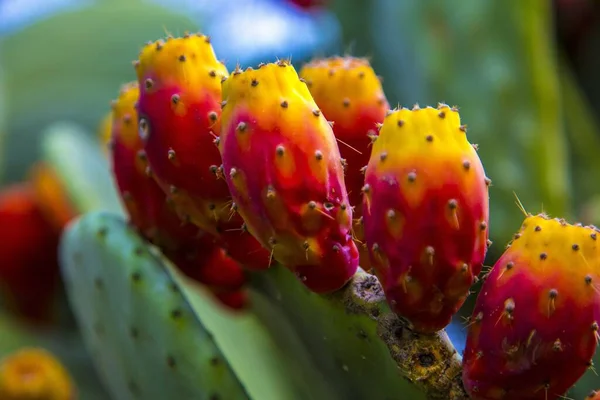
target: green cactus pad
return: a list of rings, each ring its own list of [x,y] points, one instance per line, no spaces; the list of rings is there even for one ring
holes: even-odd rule
[[[61,263],[71,305],[80,325],[82,333],[102,377],[115,399],[165,399],[172,396],[179,399],[209,399],[213,398],[234,399],[247,399],[244,388],[236,378],[208,331],[197,321],[192,310],[158,259],[140,238],[119,219],[101,214],[92,214],[74,222],[65,235],[61,251]]]
[[[95,210],[105,210],[121,215],[125,215],[114,181],[109,173],[110,167],[109,163],[102,153],[98,142],[89,135],[84,128],[72,122],[61,122],[52,123],[43,131],[42,142],[42,154],[43,160],[53,167],[58,175],[63,178],[62,182],[69,197],[77,211],[84,212]]]
[[[336,398],[324,381],[320,382],[314,371],[302,364],[301,352],[294,350],[293,337],[280,341],[272,340],[270,334],[253,314],[232,315],[222,310],[200,289],[180,283],[184,279],[120,217],[103,212],[93,212],[75,221],[66,229],[61,246],[61,266],[70,302],[97,367],[110,392],[118,399],[165,399],[172,396],[178,399],[219,399],[290,400]],[[193,299],[192,305],[187,301],[188,296]]]
[[[461,360],[444,331],[430,336],[419,335],[409,330],[404,322],[389,311],[381,286],[375,277],[360,270],[349,284],[342,289],[328,296],[322,296],[311,292],[298,282],[294,275],[282,267],[273,267],[269,271],[253,273],[252,280],[253,288],[267,297],[278,307],[280,313],[287,316],[303,343],[310,351],[313,361],[332,384],[339,383],[338,390],[342,398],[373,399],[466,399],[460,380]]]

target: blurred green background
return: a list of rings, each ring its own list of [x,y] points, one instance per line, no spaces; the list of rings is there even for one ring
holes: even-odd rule
[[[170,1],[114,0],[94,1],[0,0],[0,183],[6,184],[24,179],[30,166],[41,157],[40,136],[49,123],[68,119],[81,125],[93,137],[120,85],[135,78],[131,64],[143,43],[171,33],[200,30],[212,36],[216,52],[230,67],[239,62],[243,67],[288,56],[299,66],[311,57],[344,53],[370,57],[377,73],[381,75],[388,100],[393,106],[434,105],[442,101],[459,107],[471,141],[479,145],[479,153],[493,185],[490,191],[492,247],[487,263],[492,264],[523,219],[515,203],[515,193],[529,212],[545,211],[552,215],[588,223],[600,223],[600,133],[598,129],[600,104],[600,3],[592,0],[465,0],[458,2],[438,0],[365,0],[297,1],[271,0]],[[13,326],[0,320],[0,354],[24,343],[40,341],[69,359],[84,386],[94,387],[85,398],[104,398],[82,353],[64,345],[64,335],[33,332],[15,335]],[[572,395],[581,399],[599,378],[591,375]],[[68,343],[75,343],[77,336],[67,336]],[[460,328],[454,336],[462,341]],[[473,304],[465,305],[465,316]]]

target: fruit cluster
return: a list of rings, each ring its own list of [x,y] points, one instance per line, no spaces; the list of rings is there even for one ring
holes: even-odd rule
[[[427,335],[445,328],[464,302],[482,269],[489,242],[489,192],[490,182],[456,108],[441,103],[436,107],[390,109],[379,80],[367,60],[351,57],[334,57],[310,62],[298,72],[286,59],[230,72],[216,58],[208,36],[187,35],[146,44],[134,65],[138,80],[125,86],[114,105],[111,140],[113,171],[133,224],[187,274],[211,288],[223,303],[243,308],[244,270],[264,270],[276,262],[292,270],[306,287],[319,294],[342,289],[361,265],[378,276],[392,310],[408,320],[413,330]],[[600,301],[600,257],[595,228],[569,225],[566,221],[527,214],[523,226],[498,262],[488,272],[471,319],[464,359],[463,380],[467,391],[474,399],[549,399],[563,394],[586,372],[599,341]]]
[[[361,267],[377,276],[391,310],[409,323],[413,332],[427,337],[445,328],[461,308],[475,283],[484,281],[470,320],[461,378],[470,397],[483,400],[561,398],[590,366],[600,340],[600,251],[597,228],[526,212],[522,227],[496,263],[481,276],[489,245],[489,178],[456,108],[446,105],[391,109],[375,72],[366,58],[333,57],[311,61],[298,71],[287,59],[229,72],[218,59],[208,37],[197,33],[147,43],[134,63],[137,80],[124,84],[103,125],[102,137],[108,142],[112,173],[131,224],[149,242],[160,249],[184,274],[208,288],[216,300],[227,308],[241,312],[250,305],[247,294],[248,272],[260,273],[277,263],[289,269],[308,290],[323,295],[343,289]],[[24,211],[9,200],[3,208],[10,216]]]

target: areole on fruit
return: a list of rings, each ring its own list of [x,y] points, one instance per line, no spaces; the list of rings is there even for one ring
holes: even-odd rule
[[[260,65],[258,69],[236,70],[223,84],[223,99],[222,130],[219,146],[223,160],[224,176],[238,210],[244,219],[247,229],[267,248],[271,249],[273,258],[294,271],[306,286],[317,292],[326,292],[338,289],[350,279],[358,267],[358,253],[351,235],[352,211],[348,201],[340,155],[331,126],[320,112],[308,89],[289,62],[283,60],[273,63]]]
[[[470,321],[464,360],[463,380],[467,390],[474,399],[546,399],[562,397],[592,364],[591,360],[600,341],[600,250],[597,243],[597,230],[590,226],[572,225],[561,219],[553,219],[544,214],[526,214],[522,226],[504,253],[487,274]]]
[[[436,107],[391,110],[387,115],[374,144],[370,160],[365,173],[365,183],[362,189],[364,233],[374,269],[383,286],[388,301],[395,312],[411,321],[416,331],[430,334],[445,327],[464,302],[474,281],[481,270],[487,249],[489,212],[488,183],[482,164],[474,148],[466,138],[466,127],[461,124],[458,109],[441,104]]]
[[[247,267],[253,269],[265,269],[269,267],[269,253],[251,235],[244,233],[242,218],[235,212],[221,168],[221,158],[216,145],[219,141],[221,106],[221,80],[229,76],[226,67],[218,61],[208,37],[203,35],[185,35],[177,38],[170,37],[147,44],[142,50],[138,61],[134,63],[140,89],[140,94],[137,108],[139,115],[139,132],[148,162],[147,172],[151,174],[169,198],[182,220],[191,222],[223,243],[231,256]]]
[[[323,59],[316,59],[303,66],[299,73],[300,77],[304,79],[318,107],[327,119],[333,122],[333,130],[337,140],[344,168],[346,186],[350,204],[353,208],[353,234],[359,244],[361,267],[368,270],[371,264],[364,238],[362,219],[362,196],[361,189],[364,184],[364,173],[370,157],[372,143],[376,140],[379,126],[383,121],[389,106],[380,81],[367,59],[348,56],[344,57],[337,56]]]

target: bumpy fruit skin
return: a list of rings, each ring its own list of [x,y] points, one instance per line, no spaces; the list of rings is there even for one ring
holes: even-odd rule
[[[113,104],[113,115],[111,140],[112,144],[111,159],[113,172],[121,197],[130,217],[131,223],[138,228],[143,235],[154,244],[164,250],[176,251],[183,246],[187,247],[195,245],[198,237],[203,234],[196,225],[183,223],[179,218],[164,193],[148,172],[148,164],[142,141],[138,134],[138,124],[135,104],[139,96],[139,89],[137,83],[130,83],[122,87],[119,97]]]
[[[23,348],[5,357],[0,364],[0,399],[5,400],[77,400],[76,389],[68,372],[59,361],[50,353],[44,349],[32,348]]]
[[[31,184],[27,182],[5,187],[0,193],[0,286],[10,309],[30,323],[45,324],[52,322],[53,318],[52,305],[60,282],[57,249],[61,231],[45,219]]]
[[[230,210],[234,207],[227,186],[221,175],[221,159],[216,144],[220,133],[221,97],[221,80],[229,76],[226,67],[217,60],[209,39],[201,35],[188,35],[148,44],[142,49],[139,60],[135,65],[140,91],[138,106],[140,132],[152,174],[163,190],[168,194],[180,216],[185,220],[189,220],[206,232],[220,239],[237,261],[252,269],[265,269],[269,267],[269,253],[249,234],[240,230],[243,222],[240,216]]]
[[[210,252],[205,249],[199,249],[185,253],[181,253],[173,254],[169,257],[180,270],[191,279],[201,283],[210,283],[208,288],[219,302],[232,310],[245,310],[249,305],[248,293],[244,285],[246,281],[243,271],[239,263],[229,256],[224,249],[215,246]],[[203,266],[198,269],[198,265]]]
[[[551,219],[544,215],[529,215],[510,245],[489,272],[478,297],[470,323],[464,356],[463,383],[473,399],[539,400],[562,398],[565,393],[584,373],[589,366],[599,340],[598,325],[600,321],[600,250],[597,243],[597,233],[594,228],[570,225],[563,220]]]
[[[371,145],[378,135],[378,125],[382,124],[389,107],[381,83],[367,59],[347,56],[349,57],[334,57],[314,60],[303,67],[299,73],[300,77],[304,79],[315,101],[326,118],[334,123],[333,128],[345,167],[345,180],[350,203],[354,208],[354,235],[358,242],[363,244],[359,247],[360,253],[360,263],[363,268],[369,269],[371,264],[364,238],[362,223],[362,197],[361,190],[365,180],[364,167],[368,164],[371,152]]]
[[[181,221],[165,194],[151,176],[147,173],[148,165],[141,139],[138,134],[138,122],[135,104],[139,96],[138,84],[133,82],[123,86],[118,98],[113,104],[113,116],[111,140],[111,158],[113,174],[131,222],[145,238],[158,247],[188,276],[218,291],[239,291],[245,282],[243,271],[238,263],[225,256],[213,237],[204,233],[195,225]]]
[[[475,278],[480,273],[487,249],[489,209],[488,186],[483,167],[473,146],[468,142],[457,111],[441,104],[437,109],[430,107],[397,110],[388,114],[373,147],[372,153],[366,172],[363,200],[363,215],[365,236],[375,271],[380,280],[391,308],[398,314],[410,320],[415,330],[424,333],[432,333],[445,327],[464,302]]]
[[[300,80],[294,68],[286,60],[260,66],[257,70],[236,70],[223,84],[223,96],[225,104],[222,116],[222,133],[219,147],[223,161],[224,174],[235,203],[249,230],[264,246],[271,249],[274,259],[294,271],[308,288],[318,293],[329,292],[340,288],[354,275],[358,265],[358,252],[351,235],[352,210],[348,203],[340,154],[331,127],[320,112],[305,84]]]
[[[586,398],[586,400],[600,400],[600,390],[593,390]]]
[[[59,177],[50,165],[41,161],[34,164],[29,171],[29,181],[31,182],[41,210],[46,220],[53,224],[56,229],[61,230],[74,218],[78,215],[77,210],[68,197],[67,193]]]

